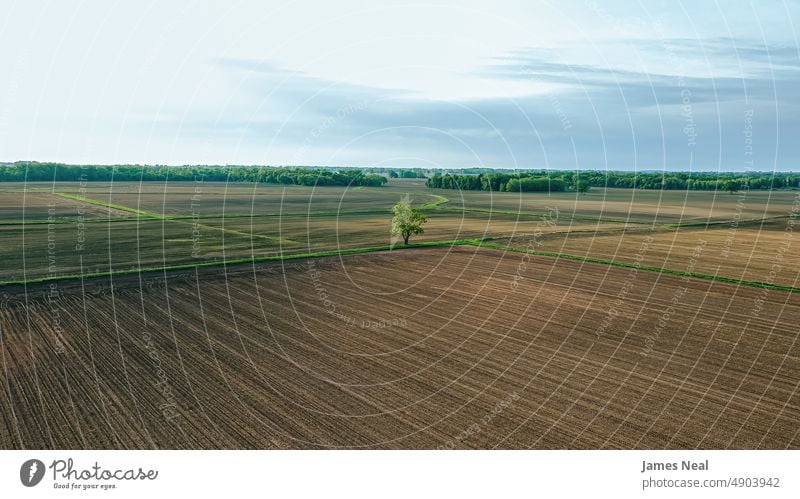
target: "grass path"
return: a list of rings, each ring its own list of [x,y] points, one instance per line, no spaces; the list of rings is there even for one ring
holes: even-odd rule
[[[617,267],[630,268],[682,277],[687,277],[767,289],[784,291],[792,293],[800,293],[800,288],[755,281],[751,281],[721,276],[690,272],[658,267],[634,264],[560,253],[544,252],[495,244],[485,241],[477,241],[466,244],[470,245],[505,251],[535,255],[560,259],[607,265]]]
[[[434,197],[435,201],[427,203],[421,206],[420,209],[425,210],[432,210],[439,209],[443,205],[450,202],[450,200],[443,196],[435,194],[424,194],[428,196]]]
[[[395,251],[434,247],[468,245],[477,245],[481,241],[475,240],[450,240],[413,243],[399,248],[389,245],[376,246],[287,255],[243,258],[161,266],[135,268],[124,270],[35,278],[26,280],[6,281],[0,281],[0,287],[18,285],[26,285],[40,283],[95,278],[99,277],[118,276],[149,272],[158,272],[182,270],[211,267],[222,267],[230,265],[235,265],[276,261],[285,261],[334,256],[368,253],[383,251]]]
[[[219,214],[185,215],[167,215],[150,212],[123,205],[114,204],[99,200],[67,193],[56,192],[55,195],[68,199],[92,205],[105,207],[137,215],[136,217],[85,218],[79,223],[101,223],[135,221],[177,221],[181,220],[216,219],[290,217],[328,217],[351,216],[378,214],[392,214],[391,209],[378,209],[326,210],[310,212],[306,211],[287,213],[235,213],[223,215]],[[26,225],[63,224],[74,224],[80,222],[76,219],[60,219],[55,221],[43,220],[0,220],[0,226]],[[443,204],[450,202],[447,197],[432,194],[425,195],[435,197],[434,201],[422,205],[420,209],[427,211],[440,209]],[[218,230],[218,227],[207,227]],[[268,236],[254,236],[258,237],[270,237]]]
[[[279,243],[283,245],[294,245],[299,244],[298,242],[290,239],[270,236],[221,227],[204,224],[197,222],[192,222],[174,219],[168,219],[176,223],[187,225],[191,225],[194,227],[200,227],[206,229],[219,231],[230,234],[269,241]]]
[[[0,287],[16,285],[23,285],[56,281],[64,281],[99,277],[118,276],[149,272],[160,272],[191,269],[276,261],[285,261],[386,251],[401,251],[422,248],[459,246],[471,246],[517,253],[523,253],[532,255],[626,268],[630,268],[682,277],[686,277],[792,293],[800,293],[800,288],[698,273],[634,264],[566,254],[535,251],[490,243],[491,239],[467,239],[463,240],[436,241],[415,243],[397,248],[387,245],[277,256],[244,258],[152,267],[144,267],[125,270],[61,276],[36,278],[27,280],[7,281],[0,281]]]
[[[198,217],[192,216],[178,218],[166,216],[151,212],[141,210],[127,206],[109,203],[99,200],[66,193],[55,193],[56,195],[88,204],[102,206],[138,215],[135,220],[139,221],[144,220],[173,221],[176,223],[195,226],[210,230],[220,231],[239,236],[243,236],[276,242],[283,244],[295,244],[296,242],[292,240],[247,232],[204,224],[196,221]],[[120,220],[131,220],[127,218]]]
[[[114,204],[94,199],[72,194],[56,192],[54,194],[60,197],[92,205],[102,206],[120,211],[131,213],[149,219],[161,220],[163,217],[155,213],[145,211],[121,205]]]
[[[630,268],[682,277],[686,277],[800,294],[800,288],[698,273],[620,262],[567,254],[529,250],[491,243],[492,238],[476,239],[439,241],[415,243],[400,247],[401,250],[419,248],[465,245],[552,258],[561,259],[626,268]],[[13,281],[0,281],[0,286],[6,286],[123,275],[145,272],[168,271],[274,261],[282,261],[393,250],[399,250],[389,245],[265,257],[255,257],[141,268],[76,275],[55,276]],[[166,216],[142,210],[66,193],[54,193],[62,197],[94,205],[102,206],[137,215],[135,220],[142,221],[153,220],[162,221],[171,221],[224,232],[239,236],[268,240],[285,244],[294,244],[295,241],[204,224],[197,222],[198,217]],[[440,208],[451,200],[443,196],[428,193],[436,200],[421,206],[423,210],[452,211]],[[471,211],[492,213],[492,210],[467,209],[453,211]],[[669,227],[694,226],[694,224],[664,224]],[[357,211],[357,213],[388,212],[388,210]],[[515,213],[519,215],[537,215],[532,213]],[[131,219],[123,218],[119,221]]]
[[[285,217],[331,217],[387,214],[391,214],[391,209],[358,209],[345,211],[335,210],[326,210],[314,212],[280,213],[247,213],[188,215],[165,215],[67,193],[56,192],[55,195],[68,199],[93,205],[101,206],[136,215],[136,217],[87,218],[79,221],[75,219],[17,221],[13,220],[0,220],[0,226],[88,223],[109,223],[135,221],[171,221],[192,220],[194,224],[199,219],[217,220],[222,219]],[[418,207],[423,211],[445,213],[470,213],[512,215],[524,218],[540,218],[548,215],[543,212],[517,212],[505,210],[465,207],[461,208],[445,206],[452,200],[437,194],[424,194],[435,199]],[[573,216],[569,220],[581,222],[612,223],[630,225],[646,225],[664,229],[683,228],[708,228],[729,225],[729,220],[672,223],[656,223],[612,218]],[[788,218],[788,216],[774,216],[761,219],[748,219],[739,221],[739,225],[755,225],[765,222]],[[228,229],[224,229],[232,234],[243,235],[251,235],[245,232]],[[253,237],[280,241],[280,239],[269,236],[253,235]],[[201,226],[214,230],[221,230],[218,226]]]

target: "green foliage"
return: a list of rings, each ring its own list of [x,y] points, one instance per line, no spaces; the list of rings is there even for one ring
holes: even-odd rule
[[[427,222],[427,217],[419,210],[411,206],[409,202],[405,200],[401,200],[391,209],[394,215],[392,221],[392,234],[402,237],[406,245],[409,244],[409,239],[411,235],[418,235],[424,232],[422,225]]]
[[[732,194],[738,192],[739,188],[739,183],[734,180],[728,180],[724,182],[723,188],[724,190]]]
[[[481,169],[465,170],[473,173],[443,173],[439,171],[425,183],[430,188],[491,191],[498,192],[504,185],[507,192],[556,192],[563,191],[569,186],[579,192],[587,192],[590,187],[609,187],[664,190],[722,190],[733,192],[740,190],[759,189],[764,190],[800,187],[800,173],[760,172],[736,173],[702,172],[676,172],[650,173],[587,171],[578,172],[549,170],[534,170],[522,172],[500,171],[488,173]]]
[[[506,191],[511,192],[561,192],[565,190],[566,184],[562,179],[550,179],[546,177],[524,177],[519,179],[515,178],[510,179],[506,185]]]
[[[213,166],[181,166],[177,167],[163,166],[118,165],[112,166],[82,165],[70,165],[57,163],[18,162],[10,165],[0,166],[0,181],[82,181],[86,182],[101,181],[220,181],[229,182],[259,182],[273,184],[312,186],[369,186],[376,187],[384,185],[388,180],[385,176],[351,168],[299,168],[231,166],[227,167]]]
[[[426,178],[422,171],[417,169],[411,170],[401,170],[399,174],[399,178]]]
[[[498,192],[561,192],[566,190],[567,183],[562,178],[543,176],[534,176],[522,173],[499,173],[472,175],[448,174],[442,175],[436,175],[428,179],[426,183],[428,187],[435,188],[469,190],[478,190]]]
[[[457,173],[438,171],[425,183],[428,187],[446,189],[521,192],[559,192],[571,187],[581,193],[581,182],[587,182],[589,187],[611,187],[664,190],[702,190],[736,192],[740,190],[800,189],[800,173],[786,172],[758,172],[736,173],[704,172],[632,172],[531,170],[527,171],[468,169]],[[10,164],[0,164],[0,182],[7,181],[74,181],[192,181],[257,182],[273,184],[312,186],[383,186],[388,178],[375,172],[387,170],[340,167],[322,167],[208,166],[74,165],[21,161]],[[388,176],[392,178],[426,178],[422,169],[388,170]]]

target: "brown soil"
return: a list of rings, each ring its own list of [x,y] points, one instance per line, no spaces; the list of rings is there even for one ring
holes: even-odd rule
[[[194,271],[0,289],[0,448],[619,448],[800,448],[800,344],[797,340],[800,300],[797,295],[619,268],[468,247],[421,249]]]

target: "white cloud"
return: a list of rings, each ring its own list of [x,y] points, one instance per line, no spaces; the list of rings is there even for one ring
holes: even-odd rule
[[[650,138],[659,119],[668,124],[672,118],[670,85],[679,77],[701,87],[693,89],[697,103],[743,101],[736,84],[750,85],[748,94],[792,110],[794,95],[786,88],[797,66],[797,3],[727,2],[699,1],[689,4],[579,0],[570,2],[419,2],[396,1],[296,2],[107,2],[94,0],[82,3],[25,1],[3,6],[0,18],[0,58],[4,69],[0,84],[0,160],[34,159],[79,162],[200,163],[255,163],[318,162],[375,163],[390,158],[416,158],[450,166],[474,159],[474,152],[489,164],[519,161],[524,166],[539,166],[543,158],[533,130],[545,137],[561,137],[552,98],[558,99],[574,124],[586,158],[600,157],[603,138],[625,167],[634,167],[629,114],[647,117],[633,133]],[[765,109],[761,114],[763,141],[774,149],[776,139],[795,130],[795,115]],[[297,151],[314,127],[346,106],[370,101],[368,109],[349,114],[299,155]],[[781,150],[763,150],[785,168],[796,164],[799,146],[779,139]],[[726,128],[736,129],[739,111],[718,108],[704,111],[703,120],[734,120]],[[550,139],[548,157],[567,164],[573,153],[560,140]],[[520,55],[534,53],[552,68],[533,74]],[[676,142],[669,167],[680,167],[685,150],[667,129],[664,143]],[[473,142],[476,149],[466,154],[447,134]],[[648,114],[644,108],[657,104],[663,116]],[[725,160],[709,152],[708,164]],[[735,140],[725,157],[737,152]],[[638,159],[647,158],[647,151],[638,150]],[[504,137],[517,149],[509,152]],[[604,113],[598,125],[597,108]]]

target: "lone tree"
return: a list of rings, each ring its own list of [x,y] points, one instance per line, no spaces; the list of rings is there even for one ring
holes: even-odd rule
[[[392,221],[392,234],[397,235],[402,237],[406,246],[409,242],[410,236],[424,233],[422,225],[427,222],[427,217],[420,210],[413,208],[407,200],[402,200],[393,206],[392,210],[394,215]]]
[[[590,189],[590,185],[588,181],[584,180],[576,180],[575,184],[575,188],[578,193],[585,193],[589,192]]]

